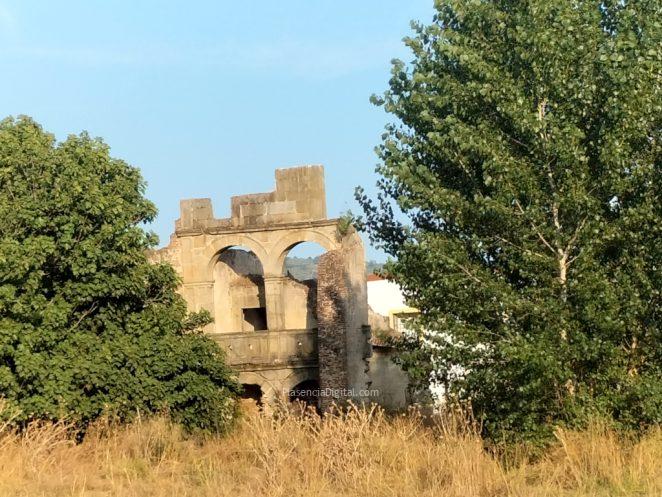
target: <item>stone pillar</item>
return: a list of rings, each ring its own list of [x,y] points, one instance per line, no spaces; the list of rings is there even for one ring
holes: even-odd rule
[[[320,257],[318,268],[317,314],[318,322],[318,354],[320,386],[323,392],[334,391],[339,393],[335,398],[321,397],[322,410],[327,409],[333,401],[340,402],[351,400],[356,403],[369,402],[376,399],[363,398],[369,384],[369,365],[367,360],[371,354],[365,267],[362,242],[358,234],[354,232],[343,237],[341,249],[328,252]]]
[[[322,411],[328,410],[334,402],[342,402],[347,400],[345,391],[348,387],[347,362],[346,317],[346,302],[348,290],[345,282],[342,255],[337,251],[330,251],[321,256],[318,265],[317,309],[318,329],[318,355],[320,390],[322,394],[320,405]]]
[[[283,291],[285,277],[279,276],[264,276],[265,301],[267,317],[267,326],[270,331],[284,330],[284,314]]]
[[[367,291],[364,248],[360,236],[353,230],[343,238],[341,252],[344,274],[344,282],[347,287],[348,293],[345,310],[346,314],[345,320],[348,361],[348,383],[349,387],[359,396],[361,390],[367,389],[369,382],[369,366],[368,359],[371,355],[370,336],[367,297]],[[354,398],[355,402],[369,402],[376,399],[362,398]]]

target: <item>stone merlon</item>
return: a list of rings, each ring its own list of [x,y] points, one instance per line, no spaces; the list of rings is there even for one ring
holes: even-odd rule
[[[255,193],[231,197],[231,218],[214,219],[211,198],[196,199],[187,199],[180,201],[180,218],[176,222],[176,232],[197,231],[209,229],[219,230],[256,227],[303,222],[326,220],[326,203],[323,166],[316,165],[275,170],[276,186],[274,191],[266,193]]]

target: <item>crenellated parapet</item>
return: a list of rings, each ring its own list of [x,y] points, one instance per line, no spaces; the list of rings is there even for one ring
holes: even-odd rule
[[[209,230],[213,231],[232,230],[244,228],[256,228],[326,220],[326,204],[323,166],[304,166],[295,168],[277,169],[275,173],[276,187],[273,192],[240,195],[231,197],[231,217],[218,219],[214,217],[211,199],[207,198],[195,199],[180,200],[180,218],[176,222],[176,232],[182,233]]]

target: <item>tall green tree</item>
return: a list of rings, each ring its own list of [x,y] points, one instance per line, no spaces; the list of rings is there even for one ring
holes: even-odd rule
[[[0,397],[5,398],[3,414],[20,423],[36,419],[70,419],[83,425],[105,413],[127,420],[137,413],[166,412],[190,429],[224,430],[233,419],[237,386],[218,346],[197,331],[208,319],[203,315],[188,315],[184,301],[175,291],[179,281],[171,266],[149,264],[146,253],[157,241],[140,226],[156,216],[155,206],[144,197],[145,185],[138,170],[110,156],[108,146],[84,133],[59,143],[33,120],[25,117],[0,121]]]
[[[421,309],[420,332],[406,341],[410,351],[401,357],[402,362],[420,381],[432,374],[447,384],[450,396],[471,403],[490,437],[543,439],[557,423],[580,425],[592,414],[608,416],[624,426],[642,426],[662,422],[662,355],[660,323],[661,253],[660,140],[662,45],[661,4],[654,0],[439,0],[431,25],[414,25],[415,35],[405,41],[413,52],[412,63],[394,62],[389,91],[373,100],[398,119],[386,129],[378,150],[380,179],[375,201],[358,188],[357,198],[364,208],[364,226],[374,242],[394,258],[385,270],[402,287],[409,304]]]

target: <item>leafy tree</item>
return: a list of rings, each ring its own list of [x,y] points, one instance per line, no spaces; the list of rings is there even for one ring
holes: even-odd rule
[[[662,421],[662,355],[660,323],[661,205],[660,190],[661,42],[660,5],[658,1],[440,0],[432,25],[414,25],[415,35],[405,41],[415,55],[411,64],[394,61],[389,91],[373,100],[398,119],[387,128],[378,150],[380,179],[376,201],[359,188],[356,195],[364,210],[364,226],[374,242],[394,258],[385,270],[403,289],[409,304],[422,310],[418,325],[424,330],[405,341],[409,349],[400,360],[420,379],[435,374],[448,385],[450,396],[471,403],[490,437],[544,439],[555,424],[581,425],[591,415],[609,416],[622,426],[645,426]]]
[[[187,315],[184,301],[175,291],[179,281],[171,266],[149,264],[146,250],[155,244],[155,237],[146,233],[139,224],[154,219],[156,207],[143,197],[145,186],[138,170],[110,156],[108,146],[84,133],[59,143],[28,117],[0,121],[0,396],[5,398],[4,416],[11,415],[19,424],[35,419],[74,419],[82,426],[105,413],[126,421],[137,413],[166,412],[190,429],[224,430],[233,418],[237,386],[216,344],[196,331],[209,320],[207,315]]]

